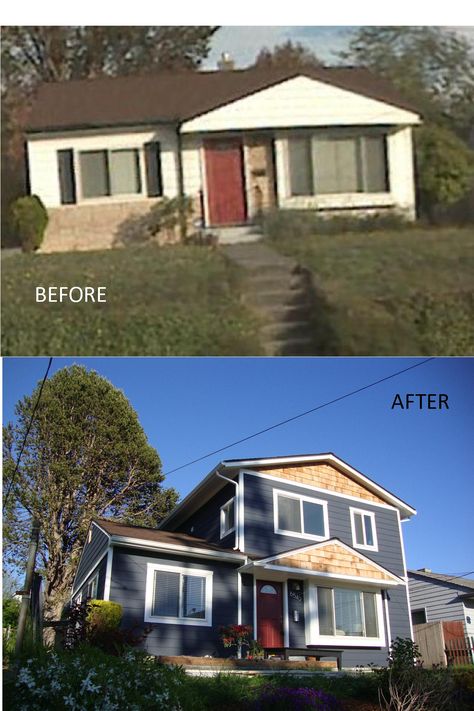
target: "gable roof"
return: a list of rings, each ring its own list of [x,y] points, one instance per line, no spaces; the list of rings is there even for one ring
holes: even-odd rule
[[[294,77],[304,76],[420,114],[418,109],[405,99],[390,82],[373,74],[366,69],[350,67],[319,67],[308,69],[256,68],[228,71],[166,71],[144,75],[44,83],[40,87],[29,120],[27,130],[31,132],[65,129],[136,125],[163,122],[177,124]]]
[[[341,472],[369,490],[375,493],[390,506],[395,507],[399,512],[402,520],[409,518],[417,513],[414,508],[357,470],[333,453],[317,453],[319,454],[282,456],[261,458],[223,460],[202,480],[195,487],[165,518],[159,525],[160,529],[168,524],[178,522],[205,503],[220,489],[225,486],[225,482],[215,474],[224,471],[230,476],[242,469],[254,470],[258,472],[260,467],[265,467],[273,465],[282,466],[288,465],[303,466],[313,463],[328,463],[338,468]]]
[[[323,541],[284,552],[261,559],[254,560],[243,566],[240,570],[245,571],[257,568],[268,570],[289,572],[293,569],[295,573],[318,577],[323,577],[374,583],[378,585],[394,585],[405,584],[401,578],[336,537]]]
[[[428,581],[439,582],[465,588],[469,590],[474,590],[474,580],[472,579],[458,577],[454,577],[451,575],[437,573],[424,569],[418,570],[408,570],[406,574],[410,577],[412,576],[424,578]]]
[[[94,518],[93,522],[106,533],[110,536],[112,542],[119,544],[137,542],[153,544],[160,548],[179,549],[186,549],[192,551],[214,552],[232,556],[240,559],[244,558],[243,554],[232,549],[216,545],[198,537],[183,533],[159,530],[152,528],[129,525],[106,519],[98,518]]]

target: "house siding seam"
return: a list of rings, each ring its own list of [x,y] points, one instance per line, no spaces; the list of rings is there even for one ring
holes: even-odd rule
[[[410,603],[411,610],[426,608],[427,622],[431,622],[445,620],[465,620],[463,601],[458,598],[460,593],[459,588],[448,583],[439,583],[435,581],[428,582],[412,577],[409,572],[408,576]]]
[[[311,539],[278,534],[274,533],[273,496],[273,488],[299,494],[308,495],[308,490],[286,482],[275,482],[267,480],[263,477],[255,477],[251,475],[244,475],[245,487],[245,507],[246,553],[263,558],[314,543]],[[378,545],[378,551],[361,551],[366,557],[400,577],[404,576],[403,558],[396,510],[374,506],[369,501],[361,500],[358,508],[373,512],[375,517]],[[331,494],[318,492],[317,498],[326,500],[328,504],[329,537],[336,537],[353,548],[350,514],[350,507],[354,505],[352,501]]]
[[[122,626],[138,625],[142,627],[148,626],[144,622],[147,563],[170,565],[182,568],[209,570],[213,571],[213,597],[212,626],[207,627],[187,625],[151,623],[151,633],[146,637],[145,647],[148,652],[155,655],[180,655],[184,653],[199,656],[208,654],[221,656],[233,652],[223,648],[219,641],[219,626],[237,623],[237,565],[205,559],[200,562],[188,556],[169,555],[163,554],[151,555],[146,552],[115,546],[114,551],[110,595],[110,599],[122,605],[123,611]]]
[[[99,560],[105,553],[107,549],[109,540],[108,536],[100,529],[95,524],[91,524],[91,530],[92,532],[91,541],[86,541],[80,561],[76,572],[74,584],[80,583],[84,576],[96,565]]]

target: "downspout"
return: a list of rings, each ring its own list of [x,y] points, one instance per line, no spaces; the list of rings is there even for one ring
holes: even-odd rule
[[[236,531],[235,544],[232,550],[240,550],[240,521],[238,516],[236,516],[236,512],[239,510],[237,505],[234,508],[234,514],[236,522]],[[236,493],[236,503],[238,505],[239,495],[239,487],[238,482],[223,475],[216,470],[216,475],[220,478],[234,485],[236,488],[235,495]]]
[[[182,144],[181,125],[177,123],[176,128],[177,150],[177,178],[178,182],[179,212],[179,229],[181,241],[185,240],[187,232],[187,217],[185,205],[184,176],[183,170],[182,149]]]

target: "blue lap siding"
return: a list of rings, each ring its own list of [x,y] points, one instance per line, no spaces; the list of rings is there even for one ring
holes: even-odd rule
[[[109,540],[108,536],[94,523],[91,524],[91,540],[85,543],[83,551],[76,574],[74,586],[75,591],[78,583],[82,586],[92,576],[89,573],[93,567],[96,568],[98,562],[106,552]],[[87,580],[85,577],[87,574]]]
[[[219,626],[237,623],[237,606],[238,602],[236,565],[230,563],[184,556],[160,554],[154,555],[148,552],[114,546],[110,599],[121,604],[123,608],[122,626],[150,626],[152,631],[146,638],[145,647],[153,655],[204,655],[223,656],[235,654],[235,650],[223,648],[219,641]],[[213,572],[212,626],[148,623],[144,622],[147,563],[154,563],[175,566],[182,568],[209,570]]]

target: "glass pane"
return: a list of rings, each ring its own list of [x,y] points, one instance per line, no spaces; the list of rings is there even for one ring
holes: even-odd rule
[[[333,620],[333,605],[332,590],[328,588],[318,587],[317,589],[318,607],[319,629],[320,635],[334,635]]]
[[[288,140],[290,183],[290,192],[292,196],[305,195],[311,195],[314,193],[311,161],[311,149],[310,138],[292,138]]]
[[[354,514],[355,537],[356,543],[362,545],[364,544],[364,539],[362,523],[362,515],[357,513]]]
[[[303,501],[304,532],[313,535],[325,536],[324,524],[323,507],[322,505]]]
[[[174,617],[178,617],[179,594],[180,574],[171,572],[159,571],[155,571],[154,587],[152,611],[152,615]]]
[[[356,138],[317,138],[314,142],[314,161],[316,176],[316,194],[346,193],[357,192],[360,188],[357,142]]]
[[[376,608],[375,594],[373,593],[363,592],[365,617],[366,637],[378,637],[378,632]]]
[[[340,589],[334,589],[334,598],[336,622],[336,635],[341,636],[364,636],[361,604],[361,595],[359,591]]]
[[[205,619],[205,585],[206,581],[204,577],[192,576],[184,575],[183,588],[183,617]]]
[[[365,534],[366,541],[366,545],[374,545],[374,542],[372,528],[372,520],[370,516],[364,516]]]
[[[136,149],[126,150],[110,151],[110,174],[111,192],[113,195],[120,194],[132,194],[140,192],[140,179],[138,153]]]
[[[384,192],[388,189],[387,182],[385,136],[365,136],[361,138],[361,144],[364,178],[364,192]]]
[[[299,499],[295,499],[283,496],[278,496],[278,526],[280,530],[284,530],[296,532],[301,532],[301,520],[300,503]]]
[[[260,592],[262,593],[271,594],[277,594],[277,592],[273,585],[269,585],[268,584],[263,586],[262,587]]]
[[[226,531],[234,527],[234,500],[224,509],[224,517],[225,531]]]
[[[90,151],[80,153],[81,182],[82,184],[82,195],[84,198],[105,196],[109,194],[109,189],[107,169],[107,156],[105,151]]]

